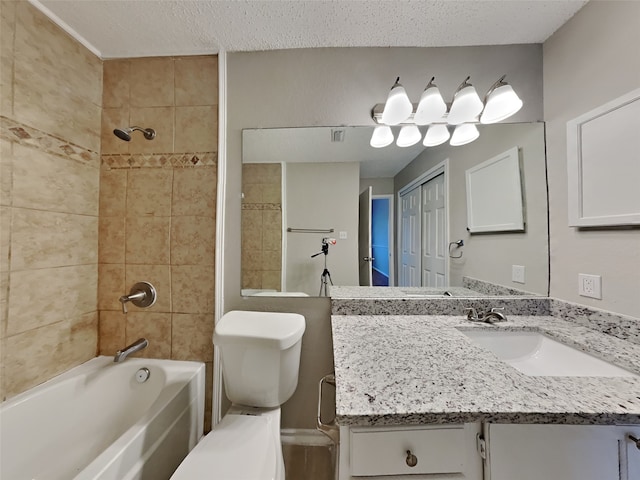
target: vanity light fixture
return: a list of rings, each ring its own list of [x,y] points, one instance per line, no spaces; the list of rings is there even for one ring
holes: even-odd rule
[[[384,125],[379,125],[375,127],[372,137],[371,136],[370,145],[375,148],[380,148],[385,147],[389,145],[394,142],[394,137],[390,126]]]
[[[456,127],[451,137],[450,145],[455,146],[461,146],[472,142],[479,137],[479,132],[475,124],[471,123],[464,123],[466,124],[461,124]]]
[[[427,125],[436,122],[442,121],[447,111],[447,106],[437,86],[434,82],[435,77],[432,77],[422,94],[413,119],[415,124],[420,125]]]
[[[407,120],[413,111],[413,106],[403,86],[399,82],[400,78],[399,76],[390,91],[382,113],[382,123],[388,125],[397,125]]]
[[[398,147],[408,147],[414,145],[420,141],[422,137],[422,135],[417,125],[404,125],[400,130],[396,143]]]
[[[423,142],[423,146],[431,147],[439,145],[445,142],[450,139],[450,134],[448,129],[446,125],[442,124],[433,124],[429,126]]]
[[[374,132],[370,142],[371,146],[377,148],[385,147],[393,142],[393,134],[388,125],[402,125],[397,146],[412,146],[420,140],[415,138],[421,134],[416,125],[430,125],[423,141],[424,146],[437,146],[451,138],[450,145],[457,146],[472,142],[479,137],[477,123],[488,124],[499,122],[513,115],[522,108],[523,103],[510,85],[504,80],[507,75],[503,75],[493,84],[484,97],[484,102],[480,99],[474,86],[469,82],[470,75],[463,81],[456,91],[450,106],[443,99],[433,77],[426,86],[415,109],[399,81],[398,77],[388,96],[387,103],[375,105],[371,113],[374,120],[378,125]],[[447,126],[457,126],[451,136]],[[416,127],[410,129],[405,126]],[[388,127],[382,130],[381,126]]]
[[[468,83],[470,77],[467,77],[463,83],[459,86],[454,95],[453,101],[446,121],[451,125],[459,125],[468,122],[475,121],[477,117],[482,111],[484,106],[472,84]]]
[[[511,116],[520,110],[523,105],[522,101],[508,83],[504,81],[506,75],[503,75],[498,81],[491,86],[485,97],[485,106],[480,119],[481,124],[489,124],[498,122]]]

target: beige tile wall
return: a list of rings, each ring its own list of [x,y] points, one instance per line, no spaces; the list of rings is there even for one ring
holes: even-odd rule
[[[213,316],[217,126],[217,58],[213,56],[100,61],[26,2],[1,1],[0,10],[0,398],[6,399],[99,354],[109,354],[141,336],[149,338],[151,345],[143,356],[206,361],[211,382]],[[151,281],[159,291],[158,303],[148,310],[131,309],[125,317],[117,298],[138,280]],[[116,139],[111,130],[135,124],[157,129],[157,139],[148,142],[137,132],[129,143]],[[206,414],[210,412],[210,394]]]
[[[6,399],[95,356],[97,351],[98,217],[100,122],[102,82],[102,62],[67,35],[27,2],[1,1],[0,6],[0,289],[0,398]]]
[[[102,129],[102,159],[100,196],[98,302],[100,312],[99,329],[99,352],[111,356],[116,350],[140,337],[148,338],[150,345],[140,356],[206,362],[210,382],[213,356],[212,339],[214,320],[214,271],[217,135],[217,56],[109,60],[104,62],[104,79]],[[146,310],[130,305],[128,314],[123,314],[118,299],[138,281],[148,281],[156,287],[158,298],[156,304]],[[134,125],[156,129],[156,138],[148,142],[139,131],[134,133],[130,142],[124,142],[113,135],[113,129]],[[211,387],[208,383],[206,412],[209,416]]]
[[[243,164],[242,171],[242,251],[241,263],[242,273],[242,289],[270,289],[281,290],[282,254],[282,170],[280,164]]]

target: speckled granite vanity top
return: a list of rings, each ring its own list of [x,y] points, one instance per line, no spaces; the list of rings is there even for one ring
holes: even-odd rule
[[[386,299],[436,297],[483,297],[488,295],[463,287],[371,287],[349,286],[330,286],[330,292],[332,299]]]
[[[640,423],[640,345],[636,344],[572,323],[548,316],[509,316],[508,321],[492,325],[470,322],[461,316],[382,315],[333,315],[332,322],[336,384],[336,402],[337,422],[342,425],[377,425],[474,422],[599,424]],[[474,343],[459,330],[475,328],[536,331],[636,373],[637,377],[549,377],[525,375]]]

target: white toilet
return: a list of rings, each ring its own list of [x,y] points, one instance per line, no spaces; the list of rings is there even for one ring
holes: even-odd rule
[[[284,464],[280,440],[280,405],[291,397],[297,386],[302,336],[305,330],[305,320],[302,315],[289,313],[231,311],[224,315],[216,326],[212,342],[220,348],[222,370],[227,395],[232,405],[220,423],[200,441],[179,466],[170,480],[285,480]]]

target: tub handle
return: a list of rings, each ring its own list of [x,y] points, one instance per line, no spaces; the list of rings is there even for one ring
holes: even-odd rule
[[[323,423],[321,416],[321,412],[323,388],[323,384],[328,384],[334,387],[336,386],[335,378],[335,374],[327,374],[319,381],[318,388],[318,396],[317,419],[316,429],[318,430],[326,435],[337,445],[339,444],[339,429],[335,417],[330,423]]]
[[[122,304],[122,310],[123,314],[127,313],[126,303],[131,302],[136,306],[140,308],[146,308],[151,306],[155,303],[157,295],[155,288],[150,282],[138,282],[132,286],[129,295],[124,295],[119,298],[119,300]]]

